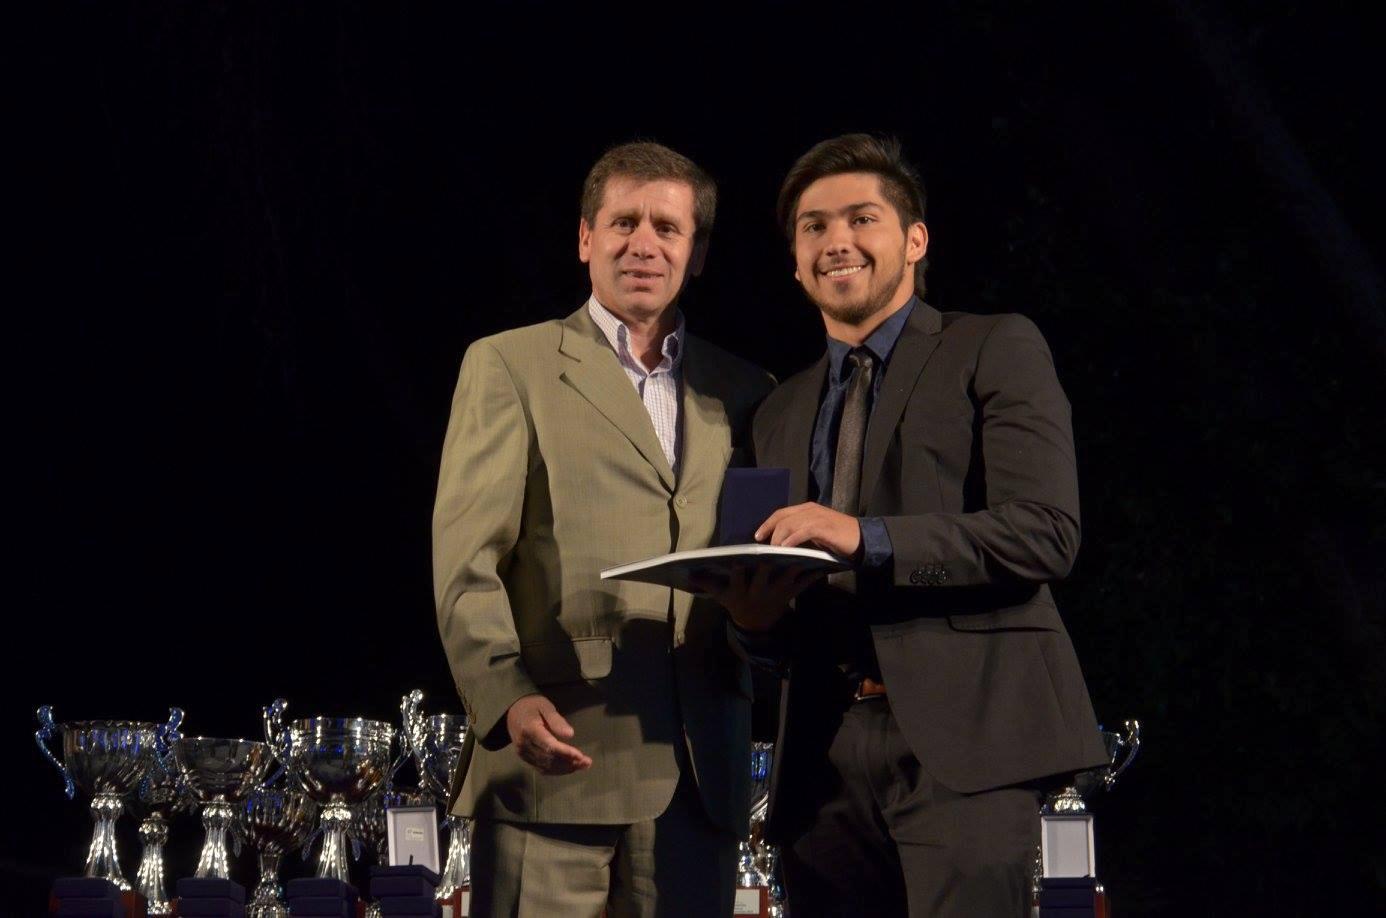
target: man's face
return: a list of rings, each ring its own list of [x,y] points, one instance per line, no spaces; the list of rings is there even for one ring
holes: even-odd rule
[[[603,200],[592,225],[581,219],[579,231],[579,259],[588,265],[593,289],[598,300],[616,316],[626,319],[651,319],[659,316],[678,297],[689,274],[701,270],[702,246],[694,243],[694,194],[690,184],[671,180],[643,181],[616,174],[605,185]]]
[[[924,256],[928,237],[923,222],[904,227],[896,210],[883,196],[878,176],[868,173],[847,173],[820,178],[805,189],[798,202],[794,232],[795,276],[809,297],[830,320],[850,325],[859,325],[888,306],[903,304],[914,288],[914,264]]]

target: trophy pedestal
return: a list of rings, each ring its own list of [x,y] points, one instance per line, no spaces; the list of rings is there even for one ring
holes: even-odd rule
[[[733,915],[738,917],[745,916],[754,916],[754,918],[768,918],[769,910],[769,890],[765,887],[738,887],[735,892]]]
[[[126,918],[147,918],[147,904],[145,898],[138,891],[130,890],[121,892],[121,901],[125,911]],[[60,902],[56,895],[50,894],[47,911],[49,915],[56,915]]]
[[[1041,881],[1031,914],[1037,918],[1111,918],[1110,902],[1103,886],[1095,877],[1050,878]]]

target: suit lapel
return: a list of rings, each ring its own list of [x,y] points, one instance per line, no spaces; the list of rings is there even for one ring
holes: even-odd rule
[[[687,336],[683,363],[682,421],[683,433],[679,477],[679,491],[691,490],[707,479],[720,481],[731,452],[731,433],[723,399],[718,397],[719,383],[715,376],[716,367],[709,366],[701,342],[691,336]]]
[[[942,316],[932,307],[920,302],[906,324],[891,356],[878,398],[869,422],[863,453],[859,507],[865,505],[879,478],[887,450],[923,368],[939,343],[938,333],[942,327]]]
[[[675,487],[674,475],[648,415],[635,389],[601,331],[591,319],[585,305],[564,320],[559,351],[563,356],[561,376],[618,429],[656,470],[661,480],[672,493]]]
[[[829,364],[826,351],[815,366],[798,379],[799,390],[789,400],[788,408],[785,414],[781,442],[788,452],[786,463],[791,472],[790,489],[790,505],[807,501],[813,430],[818,410],[820,397]]]

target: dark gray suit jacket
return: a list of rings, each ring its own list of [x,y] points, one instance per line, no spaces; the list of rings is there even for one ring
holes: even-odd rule
[[[782,839],[834,780],[824,769],[826,748],[840,716],[844,686],[837,658],[853,630],[868,626],[892,710],[911,748],[930,775],[957,792],[970,793],[1039,779],[1102,764],[1106,758],[1077,658],[1047,584],[1068,574],[1079,547],[1079,504],[1069,405],[1057,379],[1048,347],[1035,325],[1019,315],[944,314],[922,303],[914,309],[892,354],[866,434],[859,515],[883,517],[895,554],[885,570],[860,573],[854,596],[823,584],[803,593],[782,626],[788,675],[781,710],[768,832]],[[828,364],[826,357],[777,388],[759,409],[752,427],[758,465],[791,469],[791,503],[808,499],[811,434]]]

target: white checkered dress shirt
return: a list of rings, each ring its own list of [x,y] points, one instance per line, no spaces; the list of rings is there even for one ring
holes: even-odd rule
[[[614,350],[622,367],[641,398],[671,468],[677,476],[681,449],[680,406],[679,398],[683,350],[684,322],[682,314],[678,312],[676,329],[664,338],[661,350],[663,358],[653,371],[647,371],[642,363],[632,353],[629,346],[629,331],[625,325],[593,296],[588,301],[589,314],[602,331]]]

